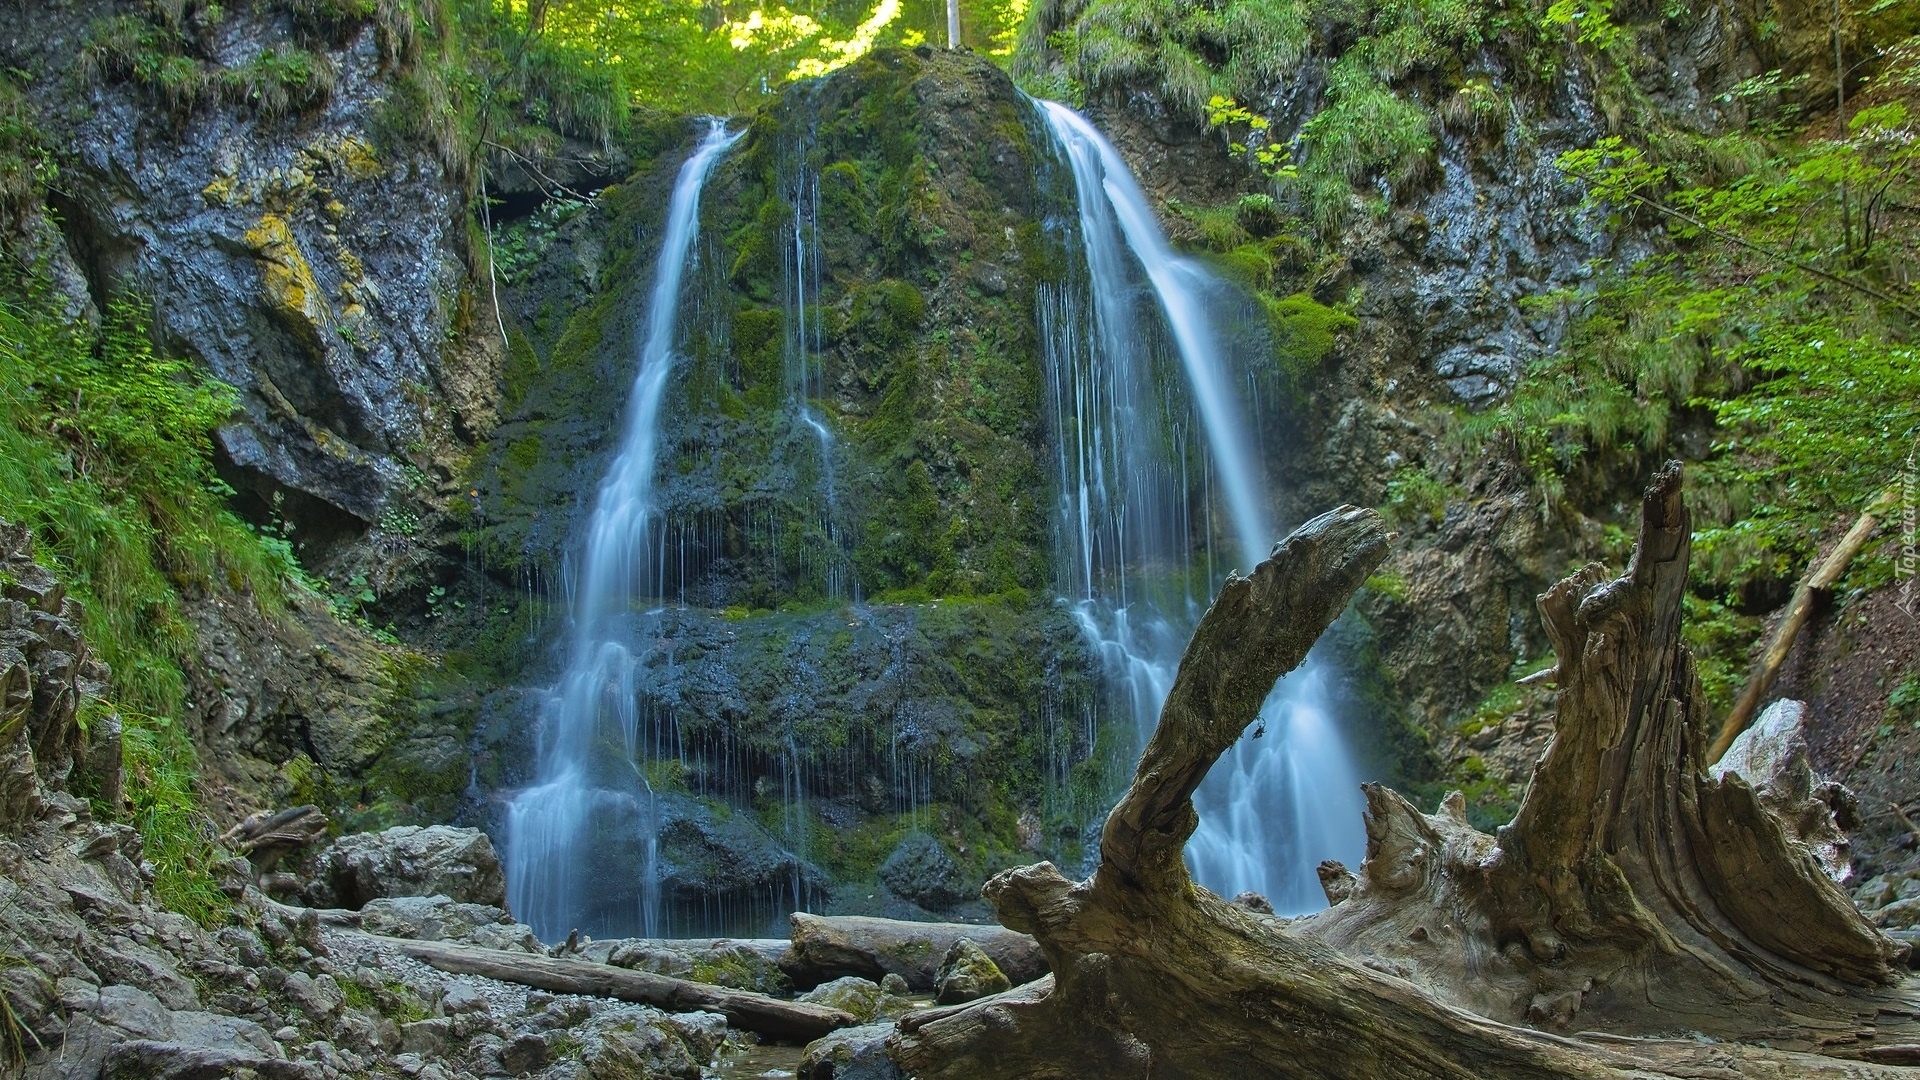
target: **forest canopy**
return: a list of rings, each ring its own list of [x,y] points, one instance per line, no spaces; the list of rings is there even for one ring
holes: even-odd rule
[[[531,28],[552,44],[577,49],[589,62],[620,70],[637,104],[682,112],[742,113],[789,81],[828,73],[879,47],[946,43],[946,10],[943,0],[818,0],[690,3],[672,0],[507,0],[510,16],[522,29]],[[1029,0],[970,0],[961,7],[962,44],[998,56],[1010,55]]]

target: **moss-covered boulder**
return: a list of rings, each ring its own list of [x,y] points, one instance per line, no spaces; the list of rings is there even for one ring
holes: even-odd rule
[[[943,959],[936,977],[935,991],[937,1004],[960,1004],[1010,989],[1011,982],[989,955],[971,940],[963,938],[954,942]]]
[[[858,976],[846,976],[823,984],[800,995],[799,1000],[848,1012],[864,1023],[895,1019],[916,1007],[908,996],[888,991],[884,986]]]

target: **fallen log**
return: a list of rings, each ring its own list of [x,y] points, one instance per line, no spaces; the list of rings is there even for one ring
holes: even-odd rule
[[[812,1041],[836,1029],[857,1024],[859,1020],[845,1011],[587,961],[400,938],[380,939],[396,951],[450,973],[475,975],[559,993],[613,998],[678,1011],[703,1011],[723,1014],[730,1025],[782,1042],[801,1043]]]
[[[791,946],[778,962],[796,986],[807,987],[850,974],[878,982],[888,974],[900,974],[915,992],[932,992],[942,958],[957,939],[968,938],[984,951],[1015,986],[1035,980],[1048,971],[1046,957],[1032,937],[995,924],[930,923],[855,916],[821,916],[798,912],[791,914]]]
[[[1231,577],[1196,631],[1131,786],[1107,821],[1094,877],[1072,883],[1048,863],[1007,871],[989,881],[985,894],[1005,926],[1034,935],[1051,962],[1052,978],[959,1008],[910,1017],[889,1040],[890,1053],[919,1080],[1321,1077],[1335,1080],[1605,1078],[1729,1078],[1920,1077],[1881,1060],[1902,1060],[1917,999],[1884,988],[1900,948],[1827,903],[1837,895],[1736,776],[1707,790],[1699,779],[1698,681],[1677,636],[1689,532],[1674,465],[1655,481],[1630,573],[1611,583],[1590,567],[1542,598],[1561,658],[1562,726],[1515,823],[1496,838],[1467,829],[1461,801],[1430,819],[1382,787],[1369,789],[1369,856],[1337,914],[1282,927],[1235,907],[1192,882],[1181,855],[1198,822],[1190,797],[1215,760],[1241,735],[1278,677],[1295,666],[1387,551],[1384,526],[1373,512],[1346,507],[1304,524],[1247,578]],[[1599,1035],[1561,1036],[1520,1026],[1605,1019],[1606,1008],[1580,1013],[1582,995],[1674,1009],[1660,1030],[1673,1033],[1719,1008],[1744,1032],[1764,1017],[1792,1022],[1817,1012],[1824,1026],[1777,1027],[1765,1035],[1817,1049]],[[1743,926],[1794,926],[1838,953],[1819,971],[1794,944]],[[1749,873],[1752,894],[1733,898],[1704,889],[1694,859],[1710,860],[1718,884]]]
[[[1730,710],[1706,755],[1709,763],[1717,760],[1752,720],[1790,652],[1800,632],[1812,614],[1817,600],[1830,591],[1877,527],[1876,511],[1886,499],[1884,495],[1861,515],[1832,553],[1811,569],[1807,578],[1796,588],[1784,617],[1772,636],[1755,672]]]
[[[221,843],[236,854],[247,857],[258,875],[269,874],[282,859],[308,847],[325,834],[330,825],[328,818],[314,805],[300,805],[276,812],[258,811],[221,834]]]

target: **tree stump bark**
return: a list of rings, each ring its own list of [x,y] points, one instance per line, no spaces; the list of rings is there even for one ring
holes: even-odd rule
[[[1633,566],[1614,582],[1589,566],[1541,598],[1560,658],[1562,721],[1517,819],[1494,838],[1468,828],[1459,799],[1430,818],[1385,788],[1369,788],[1369,855],[1356,881],[1329,867],[1327,877],[1353,894],[1326,914],[1288,926],[1238,909],[1191,882],[1181,853],[1197,822],[1190,797],[1217,757],[1239,736],[1278,677],[1294,667],[1386,552],[1386,532],[1373,512],[1344,506],[1301,527],[1247,578],[1231,577],[1196,631],[1132,785],[1108,820],[1094,877],[1076,884],[1047,863],[1005,872],[988,883],[987,896],[1005,925],[1036,937],[1055,976],[971,1005],[910,1016],[890,1042],[895,1058],[922,1080],[1004,1077],[1254,1077],[1407,1078],[1920,1076],[1893,1063],[1920,1060],[1920,1040],[1885,1037],[1913,1020],[1915,995],[1889,986],[1900,948],[1868,927],[1742,780],[1699,777],[1701,703],[1691,660],[1678,642],[1689,530],[1675,465],[1650,490]],[[1554,1035],[1517,1024],[1566,1025],[1575,1017],[1619,1022],[1628,1034],[1726,1031],[1827,1052],[1696,1040]],[[1837,1043],[1859,1060],[1836,1060]]]

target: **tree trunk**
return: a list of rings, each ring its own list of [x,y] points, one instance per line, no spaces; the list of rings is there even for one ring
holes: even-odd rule
[[[1884,1035],[1913,1021],[1914,997],[1886,989],[1899,948],[1869,928],[1740,779],[1709,782],[1698,776],[1700,700],[1690,658],[1677,642],[1689,534],[1676,465],[1649,492],[1638,550],[1627,576],[1608,583],[1590,566],[1541,598],[1562,665],[1559,731],[1515,822],[1493,838],[1467,827],[1460,800],[1430,819],[1384,788],[1369,788],[1369,853],[1350,898],[1320,916],[1289,925],[1240,910],[1191,882],[1181,854],[1198,821],[1189,798],[1213,763],[1240,735],[1279,675],[1295,666],[1386,552],[1385,530],[1373,512],[1346,507],[1305,524],[1248,578],[1231,577],[1196,631],[1131,787],[1108,819],[1095,876],[1071,883],[1048,863],[1009,871],[988,882],[987,895],[1005,925],[1036,936],[1055,977],[965,1007],[910,1016],[890,1043],[897,1059],[922,1080],[998,1077],[1251,1077],[1408,1078],[1920,1076],[1912,1070],[1779,1048],[1780,1040],[1843,1042],[1856,1058],[1920,1062],[1920,1049]],[[1516,1026],[1570,1021],[1586,1001],[1584,1020],[1623,1018],[1626,1032],[1735,1029],[1775,1047],[1591,1036],[1576,1040]]]
[[[383,939],[394,950],[447,972],[476,975],[560,993],[614,998],[674,1010],[715,1012],[724,1015],[730,1025],[781,1041],[804,1043],[858,1022],[854,1016],[838,1009],[611,966],[607,964],[438,942],[391,938]]]
[[[1716,762],[1755,716],[1760,704],[1776,678],[1801,630],[1812,615],[1816,600],[1829,592],[1878,526],[1875,511],[1880,500],[1874,506],[1862,514],[1832,553],[1810,570],[1807,578],[1795,589],[1786,614],[1770,640],[1759,666],[1730,711],[1706,756],[1708,762]]]

